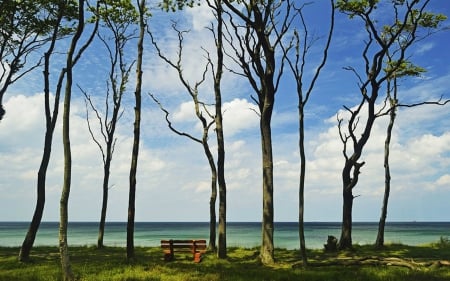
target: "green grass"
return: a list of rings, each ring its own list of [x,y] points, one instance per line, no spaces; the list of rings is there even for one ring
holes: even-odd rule
[[[325,253],[321,250],[314,250],[308,251],[310,263],[315,266],[301,267],[298,251],[279,249],[275,251],[276,264],[269,266],[261,265],[258,259],[258,249],[229,248],[227,260],[218,260],[213,253],[207,253],[200,264],[193,263],[191,254],[175,253],[176,260],[171,262],[165,262],[162,257],[162,251],[158,248],[139,247],[135,249],[136,257],[131,263],[125,259],[125,248],[109,247],[100,250],[93,247],[70,247],[70,254],[73,271],[79,280],[124,280],[177,281],[181,280],[204,281],[228,280],[232,281],[265,280],[306,280],[310,281],[321,280],[379,281],[394,280],[450,280],[450,267],[419,267],[415,269],[394,266],[342,265],[332,265],[336,260],[341,259],[368,257],[394,257],[421,262],[450,259],[450,246],[447,240],[435,244],[417,247],[400,245],[388,245],[382,250],[377,250],[370,246],[355,246],[353,250],[336,253]],[[58,249],[54,247],[37,247],[32,252],[31,261],[27,263],[18,262],[17,257],[19,248],[0,248],[0,281],[23,280],[38,281],[61,280],[61,273]]]

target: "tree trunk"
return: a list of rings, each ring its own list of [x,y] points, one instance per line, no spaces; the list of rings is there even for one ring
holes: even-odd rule
[[[99,225],[99,229],[97,243],[97,248],[103,248],[104,246],[103,242],[104,238],[104,234],[106,218],[108,200],[109,182],[110,173],[111,155],[111,149],[109,145],[108,144],[107,150],[107,154],[104,167],[103,189],[102,198],[102,206],[100,220]]]
[[[343,194],[343,206],[342,221],[341,236],[339,242],[339,249],[348,249],[352,247],[352,214],[353,200],[354,198],[352,193],[352,189],[348,187],[350,185],[344,183]]]
[[[300,171],[299,194],[299,230],[300,250],[302,261],[304,266],[308,265],[307,264],[306,245],[305,241],[304,228],[304,192],[305,182],[306,162],[304,142],[304,104],[300,100],[299,111],[299,140],[300,162],[301,160],[300,167]]]
[[[145,29],[145,22],[144,18],[145,8],[145,0],[141,0],[138,2],[139,14],[139,23],[140,31],[137,49],[138,49],[138,53],[136,69],[137,76],[136,77],[135,102],[135,111],[134,134],[134,138],[131,164],[129,180],[130,187],[129,192],[128,216],[127,229],[127,259],[131,259],[134,258],[134,232],[135,210],[136,182],[136,178],[138,157],[140,138],[141,101],[142,79],[143,42]]]
[[[216,252],[216,209],[217,187],[217,173],[215,164],[213,156],[211,152],[207,141],[208,137],[208,127],[204,127],[204,131],[202,140],[202,144],[204,149],[205,154],[207,157],[211,172],[211,185],[210,208],[210,235],[208,248],[212,251]]]
[[[63,185],[60,202],[60,216],[59,239],[59,246],[63,277],[64,280],[74,280],[74,275],[72,271],[69,256],[67,238],[68,214],[68,203],[71,185],[71,167],[72,163],[71,159],[70,130],[70,109],[72,86],[73,80],[72,76],[73,64],[73,56],[78,41],[84,29],[84,0],[79,0],[78,14],[79,16],[77,30],[72,40],[70,48],[67,57],[66,69],[67,73],[66,82],[64,102],[63,123],[63,136],[64,158],[64,174]]]
[[[261,260],[264,264],[269,264],[274,263],[274,245],[273,241],[274,227],[274,218],[273,195],[273,158],[272,151],[271,128],[270,124],[273,106],[273,99],[268,98],[265,101],[263,109],[261,113],[260,125],[262,144],[263,180],[263,208],[262,231],[262,242],[260,254]]]
[[[33,246],[36,236],[38,230],[41,222],[45,204],[45,190],[46,174],[49,161],[51,153],[51,149],[53,132],[54,127],[51,131],[47,130],[45,138],[45,143],[43,155],[40,166],[38,174],[37,187],[37,199],[34,214],[25,238],[22,245],[19,255],[19,261],[28,261],[29,259],[30,252]]]
[[[390,190],[390,185],[391,179],[389,161],[390,148],[390,144],[392,133],[393,127],[395,122],[396,114],[396,82],[394,82],[394,98],[389,97],[391,106],[390,116],[390,120],[387,128],[387,132],[385,142],[384,160],[385,176],[385,188],[382,207],[381,212],[377,236],[375,244],[376,247],[380,248],[384,246],[384,232],[387,215],[388,202],[389,198]],[[388,79],[387,88],[389,89],[390,85],[390,81]]]
[[[224,168],[225,158],[225,150],[223,128],[222,103],[221,88],[221,80],[223,72],[223,20],[222,16],[223,14],[222,1],[220,0],[215,1],[217,14],[217,43],[216,47],[217,51],[217,69],[214,81],[215,99],[215,111],[216,115],[215,119],[217,142],[218,146],[217,151],[217,167],[219,191],[219,217],[218,240],[218,258],[223,259],[227,257],[226,223],[226,185]]]
[[[45,100],[44,102],[46,125],[46,131],[45,135],[43,153],[37,177],[37,199],[34,214],[19,254],[19,261],[28,261],[29,259],[30,252],[34,244],[37,233],[42,219],[45,203],[46,175],[51,154],[52,141],[59,110],[60,91],[58,86],[55,95],[53,110],[53,118],[50,110],[50,84],[49,80],[50,74],[50,58],[53,52],[55,46],[60,23],[62,19],[63,11],[63,7],[58,7],[58,15],[49,48],[44,55],[44,96]],[[62,78],[65,74],[65,70],[62,70],[58,83],[59,87],[62,83]]]

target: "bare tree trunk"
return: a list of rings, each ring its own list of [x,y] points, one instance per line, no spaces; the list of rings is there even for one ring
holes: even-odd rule
[[[203,118],[198,110],[196,110],[197,114],[202,121],[203,125],[203,131],[202,144],[204,151],[209,163],[211,172],[211,184],[210,209],[210,235],[208,248],[212,251],[216,251],[216,209],[217,187],[217,173],[215,164],[214,159],[209,147],[208,142],[208,136],[209,126],[206,126],[206,120]],[[198,102],[195,98],[195,101],[198,105]]]
[[[353,199],[354,199],[351,188],[347,188],[343,187],[343,209],[342,218],[341,235],[339,241],[339,249],[348,249],[352,247],[352,215]],[[344,185],[345,187],[345,182]]]
[[[387,90],[390,107],[389,117],[390,117],[386,135],[384,150],[384,157],[385,179],[385,188],[378,230],[375,245],[378,248],[382,248],[384,245],[384,239],[385,225],[387,216],[387,212],[390,190],[390,185],[391,179],[389,161],[390,149],[390,145],[392,133],[393,128],[395,123],[397,106],[397,79],[394,75],[394,86],[393,90],[394,96],[392,97],[390,93],[391,91],[391,79],[387,79]]]
[[[129,180],[130,187],[129,194],[128,214],[127,231],[127,259],[131,259],[134,258],[134,232],[135,210],[136,182],[136,178],[138,157],[140,138],[141,103],[142,77],[143,44],[145,28],[145,21],[144,17],[145,9],[145,0],[138,0],[139,16],[139,26],[140,30],[137,48],[138,52],[136,70],[137,75],[136,78],[135,101],[135,111],[134,134],[134,138],[131,164]]]
[[[262,150],[263,174],[263,207],[262,230],[262,242],[260,254],[262,262],[265,264],[270,264],[274,262],[274,244],[273,240],[274,236],[274,218],[273,195],[273,159],[272,150],[271,127],[270,125],[273,106],[273,99],[267,98],[261,111],[260,128],[261,132]]]
[[[70,48],[67,56],[66,69],[67,73],[66,82],[64,102],[63,121],[63,136],[64,158],[64,179],[60,202],[60,215],[59,238],[59,246],[63,277],[64,280],[75,280],[74,275],[72,271],[69,256],[67,237],[68,215],[68,203],[71,185],[71,169],[72,161],[71,157],[70,132],[70,108],[72,88],[73,79],[72,75],[73,67],[73,58],[76,46],[84,28],[84,0],[79,0],[78,14],[79,16],[77,30],[72,40]]]
[[[226,185],[224,168],[225,158],[225,150],[223,128],[222,103],[221,82],[223,71],[223,60],[224,56],[223,49],[223,13],[222,0],[216,0],[214,8],[216,12],[217,22],[216,48],[217,54],[217,66],[214,79],[215,105],[215,120],[217,144],[217,167],[219,191],[219,216],[218,239],[218,258],[223,259],[227,257],[226,221]]]
[[[377,236],[375,246],[380,248],[384,246],[384,232],[387,215],[388,202],[389,198],[390,190],[390,179],[391,181],[389,162],[389,150],[392,131],[393,126],[395,121],[395,109],[392,109],[390,116],[390,121],[387,130],[387,134],[385,142],[384,169],[385,167],[385,188],[382,207]]]
[[[300,101],[299,108],[299,140],[300,162],[300,171],[299,194],[299,229],[300,251],[301,255],[303,264],[305,267],[307,264],[307,259],[305,238],[304,229],[304,192],[305,186],[306,164],[306,160],[304,142],[304,103]]]
[[[103,242],[104,238],[104,234],[106,218],[107,211],[108,197],[109,185],[110,171],[111,157],[108,155],[104,164],[104,175],[102,189],[103,190],[102,195],[102,204],[98,235],[97,244],[97,248],[103,248],[104,246]],[[107,153],[110,154],[111,148],[107,148]]]
[[[37,199],[34,214],[25,238],[22,244],[19,256],[19,261],[25,261],[29,260],[30,252],[32,248],[42,219],[45,203],[45,199],[46,175],[51,154],[51,150],[53,135],[58,114],[59,108],[60,90],[56,90],[53,111],[53,118],[50,109],[50,85],[49,78],[50,58],[57,40],[57,36],[59,29],[59,25],[61,21],[63,13],[63,7],[59,7],[58,16],[53,32],[52,39],[49,47],[47,51],[44,55],[44,79],[45,109],[46,129],[42,159],[38,172],[37,179]],[[61,85],[62,79],[59,80],[59,85]],[[61,78],[65,72],[65,71],[62,71]]]

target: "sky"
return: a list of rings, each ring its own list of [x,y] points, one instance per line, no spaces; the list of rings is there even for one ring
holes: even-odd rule
[[[177,128],[200,138],[202,128],[195,118],[191,100],[177,78],[177,73],[158,58],[147,37],[144,61],[143,108],[136,194],[136,221],[209,221],[210,170],[200,144],[174,134],[167,127],[163,114],[146,93],[154,94],[169,111],[171,119]],[[341,172],[344,164],[343,149],[337,126],[337,116],[346,117],[344,105],[351,108],[359,101],[356,75],[342,68],[350,66],[361,70],[361,47],[366,37],[360,21],[337,13],[335,30],[328,59],[306,108],[306,152],[305,221],[340,221],[342,212],[342,189]],[[450,104],[443,106],[431,105],[399,109],[392,137],[390,162],[392,179],[387,221],[450,221]],[[10,87],[4,98],[5,117],[0,123],[0,221],[30,221],[35,207],[37,172],[42,155],[45,126],[44,119],[42,69],[37,69]],[[226,153],[225,172],[227,188],[227,221],[260,221],[262,217],[262,180],[259,123],[252,91],[246,79],[226,71],[222,83]],[[286,76],[277,92],[272,124],[273,136],[275,221],[298,221],[299,154],[297,97],[291,78]],[[74,87],[71,109],[72,180],[69,202],[69,221],[98,221],[100,216],[103,171],[100,151],[89,135],[84,99],[78,87]],[[160,47],[169,58],[176,59],[177,37],[171,26],[175,19],[180,29],[190,31],[184,35],[183,70],[191,85],[200,80],[205,67],[205,49],[214,55],[214,41],[208,27],[213,17],[206,5],[176,13],[154,12],[149,24]],[[404,103],[450,98],[449,31],[441,31],[417,43],[408,54],[410,59],[428,71],[421,76],[400,80],[399,97]],[[362,160],[366,162],[361,171],[360,180],[354,191],[353,221],[378,221],[384,192],[384,178],[383,157],[387,118],[378,118],[374,126],[371,137],[363,152]],[[117,142],[112,164],[107,217],[107,221],[127,221],[128,179],[131,162],[134,75],[132,75],[124,101],[124,114],[117,128]],[[98,106],[103,105],[107,63],[105,49],[97,39],[75,68],[75,83],[91,95]],[[51,160],[47,175],[46,204],[42,221],[58,221],[63,174],[62,125],[62,106],[54,138]],[[318,38],[312,46],[305,75],[306,82],[316,70],[329,22],[328,1],[317,1],[304,9],[310,32]],[[206,102],[212,102],[211,73],[199,89],[199,96]],[[431,11],[450,15],[450,5],[445,1],[433,0],[430,4]],[[384,3],[377,12],[381,23],[388,15]],[[55,78],[64,56],[57,57],[52,70]],[[127,57],[132,58],[136,52],[134,43],[128,47]],[[213,130],[209,139],[212,150],[217,149]],[[237,69],[230,59],[226,58],[227,68]],[[68,42],[61,41],[59,48],[64,51]]]

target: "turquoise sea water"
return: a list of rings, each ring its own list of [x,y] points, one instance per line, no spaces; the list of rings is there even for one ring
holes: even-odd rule
[[[135,246],[160,246],[160,239],[201,239],[209,239],[209,224],[205,222],[135,222]],[[385,235],[385,241],[410,245],[420,245],[439,241],[440,237],[450,237],[450,222],[391,222],[386,224]],[[228,222],[227,227],[227,246],[255,247],[261,245],[261,224],[257,222]],[[306,248],[321,249],[329,234],[339,238],[341,224],[336,222],[306,222],[305,226]],[[70,222],[68,232],[68,245],[95,245],[98,231],[98,223],[92,222]],[[277,222],[275,226],[275,248],[299,249],[298,223],[293,222]],[[29,223],[25,222],[0,222],[0,246],[20,246],[25,236]],[[356,222],[353,226],[353,244],[373,244],[377,234],[378,223],[372,222]],[[111,222],[106,224],[104,243],[108,246],[126,246],[126,222]],[[58,222],[42,222],[34,245],[58,246]]]

